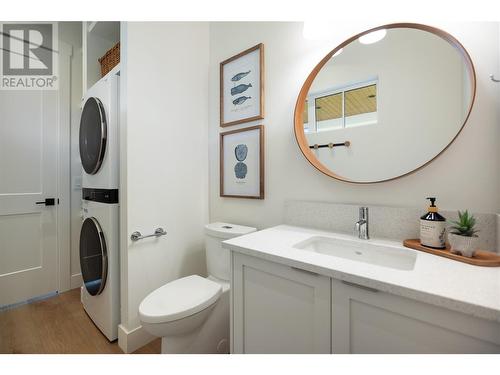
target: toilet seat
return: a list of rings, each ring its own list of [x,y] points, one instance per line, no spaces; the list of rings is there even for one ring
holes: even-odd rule
[[[149,323],[165,323],[184,318],[202,311],[216,302],[222,292],[222,286],[216,282],[210,280],[196,275],[193,275],[175,280],[166,284],[149,294],[142,302],[139,307],[139,314],[142,321]]]

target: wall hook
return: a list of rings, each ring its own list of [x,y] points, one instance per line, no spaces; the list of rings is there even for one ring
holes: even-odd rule
[[[490,76],[490,79],[494,82],[498,82],[496,83],[500,82],[500,80],[496,79],[495,78],[493,74],[490,74],[489,78]]]
[[[344,141],[346,142],[338,143],[321,144],[316,144],[309,146],[310,149],[314,149],[325,148],[327,147],[331,149],[334,147],[342,146],[349,147],[350,145],[350,141]]]

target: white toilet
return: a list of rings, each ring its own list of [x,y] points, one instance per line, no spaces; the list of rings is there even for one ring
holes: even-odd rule
[[[146,331],[156,336],[162,337],[161,353],[229,353],[229,296],[230,260],[229,251],[222,248],[222,241],[256,231],[256,228],[216,222],[205,226],[205,242],[207,269],[209,276],[206,278],[196,275],[187,276],[168,283],[149,294],[141,303],[139,307],[139,315],[142,325]]]

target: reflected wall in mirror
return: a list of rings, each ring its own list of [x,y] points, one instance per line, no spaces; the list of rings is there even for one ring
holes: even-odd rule
[[[476,82],[473,64],[466,50],[455,38],[443,31],[429,26],[407,23],[386,25],[366,31],[349,39],[330,52],[312,71],[300,92],[295,111],[295,133],[300,149],[313,166],[329,176],[348,182],[365,183],[381,182],[404,176],[426,165],[446,149],[457,136],[465,124],[472,108],[475,96]]]

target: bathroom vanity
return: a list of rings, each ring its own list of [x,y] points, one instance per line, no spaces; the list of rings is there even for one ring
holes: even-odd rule
[[[224,242],[224,247],[231,251],[231,353],[500,353],[500,268],[478,267],[453,261],[403,247],[400,242],[385,240],[361,240],[348,235],[285,225],[281,225]]]

